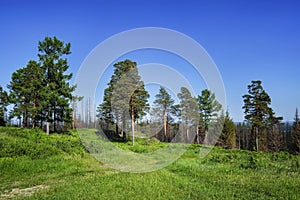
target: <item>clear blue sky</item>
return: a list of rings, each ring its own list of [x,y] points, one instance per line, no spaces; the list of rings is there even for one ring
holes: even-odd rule
[[[227,96],[228,110],[235,121],[243,121],[243,107],[242,95],[247,93],[247,85],[253,80],[259,79],[263,81],[263,86],[272,98],[272,105],[277,115],[283,116],[285,120],[293,120],[296,107],[300,108],[300,94],[299,90],[300,64],[300,1],[280,0],[237,0],[175,1],[160,0],[156,1],[134,1],[130,0],[118,1],[32,1],[0,0],[0,24],[1,28],[0,35],[0,85],[4,87],[9,83],[11,74],[20,67],[24,67],[30,59],[37,59],[37,43],[47,36],[55,36],[66,42],[71,42],[73,52],[69,58],[70,70],[75,75],[81,63],[92,49],[102,41],[115,34],[130,29],[144,27],[162,27],[172,29],[183,33],[191,37],[201,44],[208,52],[218,67],[224,81]]]

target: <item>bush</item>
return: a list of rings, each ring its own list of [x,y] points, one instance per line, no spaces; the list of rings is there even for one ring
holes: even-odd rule
[[[73,133],[66,135],[54,135],[46,136],[45,133],[40,130],[36,129],[27,129],[5,128],[0,128],[0,157],[14,157],[27,156],[32,159],[44,158],[61,154],[78,154],[82,155],[84,153],[84,149],[79,138],[77,134]]]

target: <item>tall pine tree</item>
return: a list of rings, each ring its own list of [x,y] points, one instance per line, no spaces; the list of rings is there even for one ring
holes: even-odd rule
[[[162,87],[160,87],[159,92],[155,97],[156,97],[156,101],[155,99],[154,104],[155,108],[162,112],[163,122],[164,138],[164,142],[168,140],[167,127],[168,120],[168,116],[170,116],[171,110],[173,106],[174,102],[174,101],[169,93]]]
[[[189,143],[193,142],[195,139],[198,126],[199,122],[199,117],[198,110],[199,110],[196,99],[193,97],[188,89],[184,87],[182,87],[180,93],[177,95],[180,101],[180,118],[182,122],[182,128],[181,133],[183,137],[183,141],[181,142]]]
[[[205,143],[210,143],[215,139],[212,139],[214,135],[208,135],[208,131],[210,126],[212,123],[217,121],[218,115],[222,108],[222,106],[216,99],[216,97],[214,93],[207,89],[206,89],[201,92],[201,95],[198,95],[197,100],[198,105],[199,109],[200,118],[201,122],[200,127],[202,131],[203,129],[204,134],[201,140]]]
[[[42,70],[39,64],[35,61],[31,60],[24,68],[19,69],[15,72],[12,75],[10,83],[8,87],[10,91],[10,103],[14,103],[14,106],[10,117],[15,117],[22,118],[22,127],[28,127],[37,125],[38,121],[40,121],[40,114],[42,110],[42,106],[44,99],[41,92],[44,75]]]
[[[59,40],[55,37],[46,37],[43,41],[39,42],[38,47],[39,54],[38,55],[41,66],[44,72],[45,78],[43,82],[43,88],[41,91],[44,98],[43,114],[47,123],[47,135],[49,132],[49,123],[54,123],[54,131],[56,132],[58,122],[71,122],[72,118],[72,110],[70,106],[72,99],[72,93],[75,89],[75,86],[70,86],[69,81],[72,77],[72,73],[66,74],[69,67],[67,60],[64,56],[71,54],[70,48],[71,44],[70,43],[64,44],[64,42]]]
[[[244,103],[243,110],[244,108],[245,118],[252,126],[250,142],[250,150],[267,150],[267,132],[266,134],[268,124],[274,125],[278,124],[281,119],[280,117],[275,117],[275,113],[273,111],[270,107],[271,102],[271,98],[263,88],[261,80],[255,80],[257,81],[252,81],[251,85],[248,85],[248,94],[243,95]]]
[[[149,96],[148,92],[145,89],[144,84],[139,75],[137,66],[136,62],[127,59],[114,64],[114,73],[111,78],[110,82],[108,84],[108,88],[105,89],[104,94],[103,101],[98,108],[98,115],[107,121],[114,121],[116,128],[116,134],[118,134],[118,128],[119,124],[122,124],[122,134],[125,141],[127,137],[125,129],[126,122],[130,119],[132,136],[132,143],[134,146],[134,138],[135,128],[134,128],[136,120],[144,116],[149,108],[148,100]]]
[[[298,109],[296,109],[295,117],[294,122],[292,127],[291,146],[291,152],[295,154],[299,154],[300,152],[300,121],[298,113]]]

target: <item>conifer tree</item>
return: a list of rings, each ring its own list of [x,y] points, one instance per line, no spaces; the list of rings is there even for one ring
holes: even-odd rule
[[[183,126],[182,133],[181,133],[184,137],[184,141],[182,142],[190,143],[195,140],[196,133],[196,129],[198,128],[199,121],[199,117],[198,110],[199,110],[196,99],[193,97],[188,89],[184,87],[182,87],[180,93],[177,95],[180,101],[180,116]]]
[[[209,141],[209,137],[214,137],[208,135],[209,126],[213,123],[211,122],[216,122],[218,115],[222,108],[222,106],[216,99],[216,97],[214,93],[207,89],[206,89],[201,92],[201,95],[198,95],[197,100],[198,105],[199,109],[200,119],[201,123],[200,127],[204,132],[204,143],[210,143]]]
[[[245,119],[250,123],[252,127],[251,133],[250,146],[251,144],[250,150],[267,150],[267,134],[266,132],[268,124],[270,121],[272,125],[279,123],[281,117],[275,117],[275,113],[273,111],[270,107],[271,102],[271,98],[263,88],[260,80],[255,80],[257,81],[252,81],[251,85],[248,85],[248,94],[243,95],[244,103],[243,107],[245,115]]]
[[[144,84],[139,75],[137,66],[136,62],[127,59],[114,64],[114,73],[112,76],[107,88],[105,90],[102,104],[98,108],[98,116],[102,116],[106,121],[114,121],[116,125],[116,132],[118,135],[118,126],[121,122],[122,126],[122,134],[124,139],[126,140],[125,124],[130,117],[132,136],[132,144],[134,144],[135,121],[145,115],[149,107],[148,101],[149,95],[145,89]]]
[[[44,99],[43,114],[47,123],[47,135],[49,132],[49,123],[54,123],[54,131],[56,131],[56,126],[58,122],[71,122],[72,118],[72,109],[70,106],[72,99],[72,93],[75,89],[75,86],[71,86],[68,81],[72,78],[72,73],[65,74],[69,67],[67,60],[64,56],[71,54],[70,48],[71,44],[70,43],[64,44],[64,42],[59,40],[55,37],[46,37],[43,41],[39,42],[38,47],[39,54],[38,55],[45,77],[43,84],[42,95]]]
[[[224,120],[224,122],[222,132],[219,138],[219,145],[223,147],[230,148],[235,148],[236,146],[236,127],[234,123],[230,117],[228,112],[227,110],[225,116],[222,115],[224,115],[222,111],[221,119],[222,117]]]
[[[44,99],[41,91],[43,87],[42,86],[44,75],[40,66],[36,61],[31,60],[24,68],[19,69],[15,72],[12,75],[11,81],[8,87],[10,90],[10,102],[14,104],[14,106],[10,117],[15,117],[22,118],[22,127],[29,127],[31,123],[33,127],[34,127],[40,119],[40,114],[42,110],[42,106],[44,102]]]
[[[168,116],[170,115],[172,107],[173,107],[174,101],[169,93],[162,87],[160,87],[159,92],[155,97],[156,97],[156,101],[155,99],[154,104],[155,108],[160,110],[161,111],[162,111],[163,122],[164,136],[164,141],[166,141],[168,139],[167,130]]]
[[[291,152],[297,154],[299,154],[300,152],[300,121],[298,113],[298,109],[296,109],[295,117],[294,122],[292,128],[292,134],[291,139],[292,139],[291,143],[292,145]]]
[[[14,107],[10,117],[15,116],[22,120],[22,126],[25,127],[40,125],[41,128],[46,120],[47,124],[46,132],[49,134],[49,123],[54,121],[54,131],[56,131],[56,126],[58,122],[71,122],[72,118],[72,109],[70,105],[72,98],[72,93],[76,86],[70,86],[69,81],[73,74],[65,74],[69,67],[66,58],[63,56],[70,54],[70,43],[65,44],[54,36],[54,38],[46,37],[43,41],[38,43],[39,58],[39,62],[33,61],[29,61],[26,67],[19,69],[13,73],[10,83],[8,87],[10,91],[10,103],[14,104]]]

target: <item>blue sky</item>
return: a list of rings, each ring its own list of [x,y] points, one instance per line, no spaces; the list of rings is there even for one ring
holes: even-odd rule
[[[263,81],[263,86],[272,98],[272,106],[277,115],[283,116],[285,120],[293,120],[296,107],[300,108],[299,78],[300,74],[300,1],[282,0],[267,0],[261,1],[257,0],[246,0],[168,1],[164,0],[156,1],[135,1],[131,0],[117,1],[31,1],[1,0],[0,5],[0,38],[1,42],[0,49],[0,85],[5,86],[9,83],[11,74],[20,67],[24,67],[30,59],[37,59],[37,43],[47,36],[55,36],[66,42],[71,42],[73,53],[69,56],[70,72],[76,73],[84,59],[96,45],[113,35],[129,29],[145,27],[162,27],[172,29],[186,34],[202,45],[210,55],[218,67],[225,85],[229,112],[235,121],[243,121],[243,104],[242,95],[247,93],[247,85],[253,80],[259,79]]]

